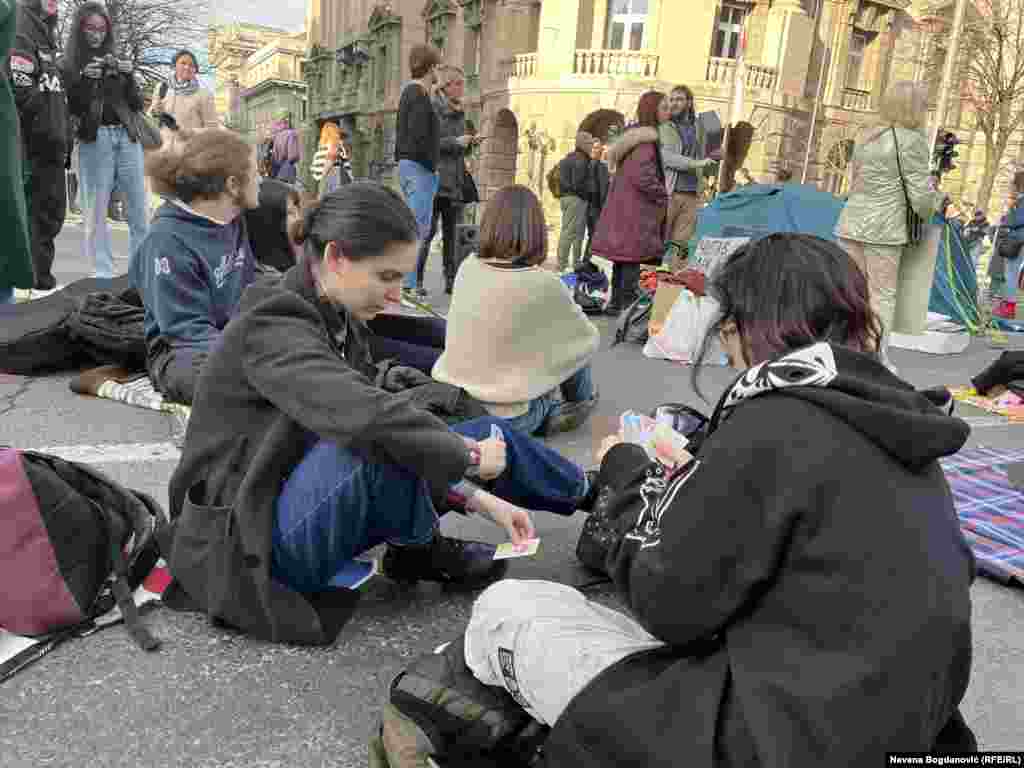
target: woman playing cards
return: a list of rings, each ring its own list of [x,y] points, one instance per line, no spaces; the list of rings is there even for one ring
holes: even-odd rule
[[[494,545],[445,537],[438,530],[438,516],[451,509],[482,515],[504,529],[515,546],[535,536],[529,508],[571,515],[587,495],[588,481],[583,470],[547,447],[486,417],[448,428],[440,419],[374,384],[376,372],[368,351],[366,322],[400,297],[402,276],[412,271],[417,257],[416,221],[401,197],[379,184],[354,183],[326,196],[307,213],[299,239],[304,245],[303,259],[283,276],[253,283],[206,364],[197,387],[182,457],[170,485],[173,538],[169,559],[171,572],[188,597],[212,617],[271,640],[310,644],[330,643],[352,612],[358,594],[353,590],[373,568],[355,557],[379,544],[388,544],[380,566],[386,576],[403,581],[431,580],[480,587],[505,572]]]

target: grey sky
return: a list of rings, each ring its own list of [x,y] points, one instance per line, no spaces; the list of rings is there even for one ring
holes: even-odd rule
[[[254,23],[297,31],[303,28],[306,0],[258,0],[254,3],[250,0],[209,0],[213,10],[211,24],[217,24],[235,21]]]

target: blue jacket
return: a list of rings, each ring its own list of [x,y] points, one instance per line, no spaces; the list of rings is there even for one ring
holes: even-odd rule
[[[245,217],[240,215],[227,225],[220,224],[198,214],[179,202],[166,201],[156,212],[153,222],[130,267],[130,280],[143,298],[145,309],[145,335],[148,349],[161,338],[172,347],[187,347],[208,350],[235,313],[243,291],[255,278],[255,261],[245,228]]]
[[[1000,222],[1001,226],[1008,226],[1008,233],[1005,237],[1024,246],[1024,195],[1018,201],[1015,206],[1009,209]]]

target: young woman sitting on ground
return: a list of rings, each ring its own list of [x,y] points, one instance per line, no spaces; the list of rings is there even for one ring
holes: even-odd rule
[[[244,289],[254,280],[255,264],[242,212],[258,206],[259,187],[255,149],[234,133],[225,129],[206,129],[190,135],[181,130],[171,146],[149,154],[145,164],[155,192],[165,198],[129,267],[130,281],[143,298],[149,373],[155,387],[174,402],[191,403],[200,369],[237,306]]]
[[[282,277],[255,282],[206,365],[195,398],[182,458],[170,482],[170,511],[175,523],[169,561],[171,573],[193,602],[213,617],[269,640],[307,644],[330,643],[354,609],[358,554],[386,541],[383,574],[401,581],[429,580],[477,587],[503,575],[493,545],[448,538],[438,531],[438,514],[454,508],[487,517],[518,543],[534,535],[529,508],[569,515],[585,503],[589,482],[583,470],[550,449],[489,416],[450,428],[403,397],[374,387],[365,323],[400,296],[402,279],[417,263],[417,226],[412,213],[397,194],[378,184],[362,182],[341,187],[306,213],[303,260]],[[503,439],[491,435],[495,425],[502,427]]]
[[[650,462],[641,447],[607,440],[598,482],[612,487],[609,514],[621,536],[611,545],[606,564],[632,617],[590,601],[574,588],[549,582],[509,580],[488,588],[475,603],[465,638],[465,662],[482,683],[506,687],[537,720],[554,726],[544,748],[546,765],[599,767],[691,765],[757,765],[784,768],[824,765],[881,765],[887,751],[969,750],[975,742],[958,711],[970,674],[972,553],[965,542],[939,460],[962,447],[970,429],[885,368],[876,353],[882,325],[871,308],[867,280],[848,255],[835,245],[804,234],[780,234],[759,239],[732,255],[710,284],[724,311],[715,332],[741,374],[719,400],[698,457],[671,473]]]
[[[589,364],[600,343],[600,333],[575,302],[558,276],[541,267],[547,256],[547,233],[543,211],[535,194],[524,186],[514,185],[500,190],[488,205],[480,227],[480,255],[465,259],[456,276],[448,318],[445,350],[432,370],[434,379],[463,388],[493,414],[503,418],[516,429],[530,434],[549,435],[577,428],[585,422],[598,399]]]

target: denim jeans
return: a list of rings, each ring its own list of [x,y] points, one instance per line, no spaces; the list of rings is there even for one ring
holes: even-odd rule
[[[561,399],[552,391],[531,401],[528,412],[520,416],[503,420],[513,429],[528,434],[536,434],[548,418],[567,405],[591,399],[595,394],[591,368],[589,364],[560,385]]]
[[[383,542],[401,545],[430,542],[434,534],[437,516],[426,482],[407,470],[392,463],[376,463],[331,441],[317,441],[288,477],[276,502],[272,534],[272,577],[299,592],[311,592],[332,585],[332,580],[352,558]],[[526,508],[572,515],[588,483],[582,469],[542,443],[508,428],[501,420],[485,417],[451,427],[457,433],[479,440],[488,438],[492,423],[501,427],[506,438],[507,460],[505,473],[487,486],[495,495]]]
[[[15,291],[13,287],[9,286],[7,287],[0,287],[0,305],[14,303],[15,299]]]
[[[85,229],[84,249],[86,258],[95,264],[95,277],[109,278],[114,276],[113,254],[107,215],[111,194],[116,183],[119,190],[125,195],[130,236],[130,257],[134,256],[148,229],[148,203],[144,175],[142,145],[130,140],[126,130],[119,126],[100,126],[96,141],[79,144],[80,195]]]
[[[429,237],[434,201],[439,185],[438,173],[430,171],[415,161],[401,159],[398,165],[400,186],[404,196],[416,219],[418,232],[418,237],[421,242]],[[403,287],[410,288],[416,287],[417,272],[413,271],[406,276]]]
[[[1022,262],[1022,253],[1024,253],[1024,246],[1014,259],[1005,259],[1005,286],[1003,295],[1005,300],[1015,304],[1020,277]]]
[[[410,366],[430,375],[434,365],[444,349],[446,328],[446,321],[439,318],[413,317],[383,313],[369,321],[368,326],[372,332],[369,341],[372,358],[377,361],[393,358],[397,359],[401,365]]]

